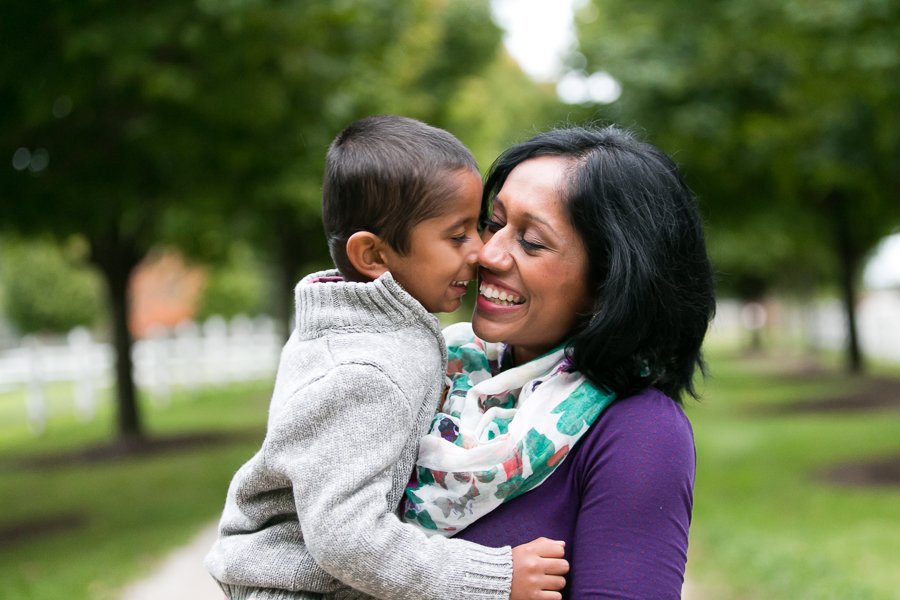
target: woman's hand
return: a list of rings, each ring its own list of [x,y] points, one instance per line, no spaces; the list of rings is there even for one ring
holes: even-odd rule
[[[569,570],[569,563],[563,558],[565,542],[552,540],[542,537],[512,549],[513,569],[513,577],[511,587],[510,600],[561,600],[562,596],[559,591],[566,585],[564,576]]]

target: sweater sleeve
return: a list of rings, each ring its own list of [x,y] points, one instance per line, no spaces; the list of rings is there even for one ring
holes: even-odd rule
[[[375,597],[394,600],[415,599],[451,600],[508,598],[513,573],[510,547],[496,549],[438,536],[429,537],[413,526],[401,523],[388,503],[394,467],[414,427],[415,412],[401,390],[377,367],[354,364],[335,367],[321,379],[303,389],[280,410],[297,414],[279,414],[274,420],[279,424],[266,449],[266,464],[291,480],[301,531],[310,554],[323,569],[343,583]]]
[[[649,412],[639,403],[621,402],[610,407],[611,415],[605,421],[605,431],[592,438],[593,444],[584,448],[578,459],[583,462],[582,503],[575,528],[570,586],[572,600],[639,598],[643,600],[675,600],[681,597],[691,514],[695,464],[693,438],[689,423],[678,405],[664,397],[653,404],[663,408]]]

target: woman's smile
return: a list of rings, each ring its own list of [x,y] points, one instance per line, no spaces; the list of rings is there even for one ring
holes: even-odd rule
[[[492,310],[498,307],[517,307],[523,305],[526,300],[521,292],[517,291],[500,281],[489,273],[482,273],[478,293],[478,300],[482,305],[482,310]]]

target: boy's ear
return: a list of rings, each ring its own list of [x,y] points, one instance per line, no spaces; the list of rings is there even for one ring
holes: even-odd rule
[[[346,249],[348,258],[358,273],[369,280],[375,280],[388,270],[385,253],[386,244],[380,237],[370,232],[356,232],[348,239]]]

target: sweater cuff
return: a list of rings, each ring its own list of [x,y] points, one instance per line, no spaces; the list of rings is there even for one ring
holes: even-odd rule
[[[507,546],[495,548],[473,545],[466,553],[465,575],[462,581],[457,582],[458,586],[449,597],[473,600],[495,600],[500,599],[507,600],[510,596],[513,570],[511,548]]]

